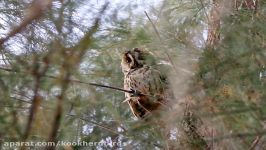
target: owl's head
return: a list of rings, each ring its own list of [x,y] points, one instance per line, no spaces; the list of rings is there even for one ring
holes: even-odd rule
[[[143,67],[145,65],[150,65],[156,62],[153,60],[155,60],[149,52],[142,50],[138,48],[133,48],[132,50],[128,50],[123,53],[122,56],[121,67],[122,65],[122,71],[125,73],[129,72],[131,69],[135,69]]]

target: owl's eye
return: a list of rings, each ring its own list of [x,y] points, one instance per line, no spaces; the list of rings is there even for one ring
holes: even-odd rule
[[[130,57],[126,57],[126,61],[127,63],[131,63],[132,61]]]

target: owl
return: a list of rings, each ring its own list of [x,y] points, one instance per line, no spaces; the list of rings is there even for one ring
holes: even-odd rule
[[[165,76],[157,69],[154,57],[149,53],[145,51],[141,50],[135,47],[134,49],[126,51],[122,54],[122,59],[121,64],[124,75],[124,90],[135,91],[140,94],[125,93],[125,100],[129,105],[132,112],[136,117],[142,119],[156,111],[168,107],[169,91],[167,80]]]

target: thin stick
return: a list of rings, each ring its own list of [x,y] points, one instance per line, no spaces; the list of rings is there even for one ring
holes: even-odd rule
[[[106,88],[115,90],[124,92],[132,94],[134,96],[144,96],[156,98],[156,96],[147,94],[144,94],[136,90],[128,90],[124,89],[111,86],[104,85],[95,83],[87,82],[83,82],[78,80],[72,79],[68,79],[70,78],[66,79],[66,81],[71,82],[83,84],[93,86]],[[43,76],[49,78],[54,79],[58,79],[60,78],[53,76],[49,75],[45,75]],[[1,68],[0,66],[0,69],[11,72],[16,72],[11,69],[7,68]],[[167,108],[168,108],[167,105],[159,101],[157,101],[158,103]],[[128,101],[129,100],[131,99],[127,99],[122,102],[123,103],[124,103]]]
[[[261,138],[261,136],[257,136],[256,138],[252,143],[251,148],[250,146],[249,150],[254,150],[257,145],[259,142]]]
[[[159,39],[159,40],[162,44],[162,39],[155,25],[152,21],[147,12],[145,10],[144,12],[146,16],[150,22],[156,34]],[[170,56],[166,50],[164,50],[166,55],[167,55],[167,57],[175,71],[177,74],[177,68],[175,66],[173,61],[172,60]]]
[[[105,126],[93,121],[85,119],[86,118],[79,117],[75,115],[67,114],[67,116],[73,117],[84,121],[90,123],[99,127],[103,129],[118,135],[122,134],[118,132],[117,132],[113,129],[106,126]]]
[[[116,90],[128,93],[139,95],[140,94],[135,91],[131,90],[126,90],[124,89],[111,86],[104,85],[95,83],[87,82],[83,82],[79,80],[71,79],[67,79],[67,81],[74,82],[74,83],[78,83],[88,85],[94,86],[107,88]],[[9,68],[6,68],[0,67],[0,69],[5,71],[12,72],[18,72]],[[54,79],[59,79],[58,77],[50,75],[44,75],[44,77]],[[142,95],[144,95],[143,93]],[[145,96],[147,96],[146,94]]]
[[[144,12],[146,16],[150,22],[154,30],[160,41],[162,41],[161,37],[156,27],[149,16],[145,10]]]
[[[262,136],[262,135],[258,136],[257,136],[254,141],[253,141],[251,146],[250,146],[249,150],[254,150],[257,146],[261,140]],[[263,125],[263,129],[265,132],[266,126],[266,122],[265,120],[262,124]]]

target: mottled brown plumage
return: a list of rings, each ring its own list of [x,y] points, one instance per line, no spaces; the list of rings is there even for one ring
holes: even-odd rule
[[[124,89],[129,90],[133,90],[137,91],[141,93],[141,95],[133,95],[129,93],[125,93],[126,100],[130,107],[132,112],[135,116],[139,118],[143,118],[157,110],[161,108],[167,108],[167,102],[169,97],[166,79],[160,72],[156,67],[154,59],[151,54],[137,48],[133,48],[135,49],[124,52],[122,56],[122,60],[121,64],[124,75]]]

